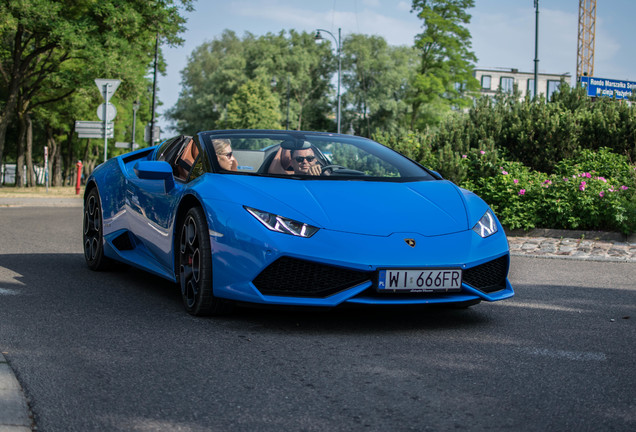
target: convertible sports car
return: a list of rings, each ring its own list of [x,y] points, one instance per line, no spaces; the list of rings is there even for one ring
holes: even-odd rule
[[[186,310],[192,315],[212,315],[228,312],[236,302],[275,305],[331,307],[342,305],[403,305],[448,304],[461,307],[508,298],[515,294],[507,278],[510,260],[507,239],[498,220],[483,200],[400,154],[374,141],[348,135],[293,131],[233,130],[200,132],[193,136],[178,136],[155,146],[116,157],[99,166],[86,182],[84,207],[83,238],[86,263],[92,270],[104,270],[116,262],[125,263],[178,283]]]

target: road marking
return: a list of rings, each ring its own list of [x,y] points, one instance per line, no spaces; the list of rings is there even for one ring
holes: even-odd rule
[[[0,288],[0,295],[17,295],[18,293],[18,291],[9,289]]]
[[[532,355],[555,358],[579,361],[606,361],[607,357],[605,353],[599,352],[584,352],[574,351],[556,350],[537,348],[529,347],[519,348],[523,352]]]

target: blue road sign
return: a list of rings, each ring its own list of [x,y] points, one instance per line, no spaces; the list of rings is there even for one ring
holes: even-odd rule
[[[593,97],[600,97],[605,96],[618,99],[629,99],[635,90],[636,92],[636,82],[609,79],[584,76],[579,79],[581,86],[587,89],[588,96]]]

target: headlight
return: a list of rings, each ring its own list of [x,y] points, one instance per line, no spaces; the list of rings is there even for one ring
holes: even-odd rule
[[[497,232],[498,230],[495,218],[491,210],[488,210],[483,216],[475,225],[472,229],[483,238],[489,237],[491,235]]]
[[[277,215],[267,212],[247,207],[244,207],[245,209],[270,230],[281,233],[308,238],[317,232],[319,228],[300,222]]]

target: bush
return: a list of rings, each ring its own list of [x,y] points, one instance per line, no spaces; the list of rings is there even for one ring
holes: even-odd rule
[[[535,227],[565,229],[620,231],[628,235],[636,230],[636,167],[629,164],[626,157],[612,153],[604,147],[597,153],[590,151],[584,151],[578,157],[560,162],[556,168],[556,173],[550,175],[532,170],[518,162],[502,161],[498,173],[489,177],[473,176],[461,185],[481,196],[493,209],[504,226],[511,229],[521,228],[527,230]],[[475,162],[469,162],[470,167]]]
[[[489,176],[475,176],[464,182],[461,186],[476,193],[491,206],[502,224],[509,229],[520,229],[528,230],[536,227],[538,219],[534,203],[539,200],[542,190],[539,186],[541,176],[518,162],[506,162],[502,161],[496,174]]]

